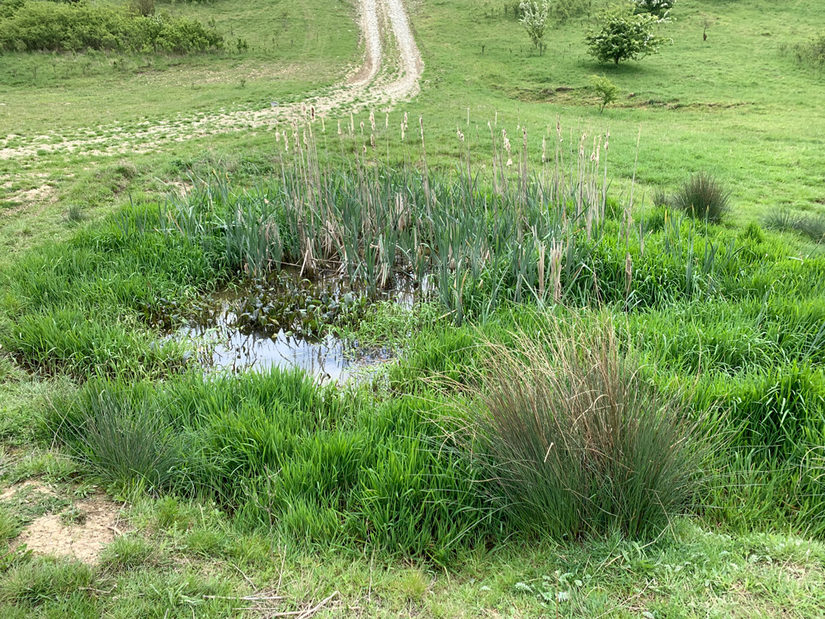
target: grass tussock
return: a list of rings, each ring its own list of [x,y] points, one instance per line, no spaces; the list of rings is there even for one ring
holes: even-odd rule
[[[576,321],[564,327],[552,325],[541,331],[520,331],[513,334],[514,346],[486,341],[484,359],[477,386],[470,390],[472,404],[466,408],[469,436],[492,481],[493,498],[520,528],[538,536],[573,537],[619,531],[634,538],[657,532],[674,516],[686,509],[698,491],[698,475],[709,448],[698,420],[681,398],[662,394],[643,378],[637,360],[622,353],[613,326],[608,322],[588,326]]]
[[[764,223],[767,228],[779,231],[783,231],[794,232],[816,243],[825,243],[825,215],[819,214],[802,214],[793,212],[787,209],[784,209],[773,212],[765,217]]]
[[[347,393],[330,386],[320,386],[300,371],[276,371],[206,379],[196,372],[170,379],[161,384],[112,379],[89,381],[76,397],[57,403],[47,422],[61,443],[107,485],[121,492],[147,491],[153,494],[208,499],[233,516],[240,527],[265,530],[277,537],[311,546],[318,544],[368,545],[389,552],[423,555],[442,560],[458,549],[491,537],[490,513],[481,501],[471,463],[453,453],[439,450],[438,416],[445,403],[406,396],[378,401],[366,391]]]
[[[700,172],[690,177],[684,184],[672,197],[672,203],[675,208],[695,218],[715,223],[721,222],[730,208],[730,193],[719,180],[709,173],[705,172]]]

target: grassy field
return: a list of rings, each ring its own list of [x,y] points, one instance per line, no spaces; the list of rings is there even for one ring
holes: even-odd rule
[[[797,66],[790,57],[780,53],[781,46],[808,40],[821,31],[825,13],[818,2],[717,2],[682,2],[673,13],[675,21],[661,28],[661,33],[674,41],[657,56],[616,66],[598,66],[582,47],[583,26],[576,22],[557,25],[546,34],[547,49],[543,56],[535,55],[515,18],[498,15],[489,18],[475,2],[454,2],[428,5],[415,16],[424,51],[430,59],[426,78],[438,86],[423,94],[419,103],[431,126],[449,128],[466,120],[466,111],[445,103],[458,100],[471,108],[471,118],[482,128],[498,110],[500,123],[526,125],[535,140],[560,117],[563,126],[611,132],[612,159],[615,174],[627,178],[633,174],[637,135],[641,132],[637,179],[651,188],[679,184],[686,173],[702,169],[712,170],[732,186],[741,220],[754,219],[783,205],[806,210],[822,209],[822,139],[814,128],[823,125],[822,110],[812,104],[823,81],[820,72]],[[600,114],[588,86],[591,74],[605,74],[621,89],[618,101]],[[707,22],[708,39],[701,37]]]
[[[0,131],[6,148],[98,137],[105,147],[124,137],[122,153],[42,150],[0,160],[0,601],[8,616],[362,616],[811,617],[825,615],[825,253],[825,166],[821,69],[799,63],[787,48],[823,32],[825,8],[814,2],[680,0],[659,33],[673,40],[659,54],[617,66],[595,64],[582,43],[596,13],[551,24],[542,56],[533,51],[508,2],[424,0],[406,3],[425,67],[419,96],[394,108],[334,113],[322,124],[197,133],[199,117],[259,109],[334,89],[363,56],[352,2],[215,0],[208,3],[157,3],[157,10],[213,22],[226,39],[226,49],[195,54],[6,52],[0,55]],[[215,307],[227,307],[239,333],[295,333],[311,345],[328,338],[391,360],[343,387],[287,367],[217,375],[203,363],[215,342],[181,338],[182,329],[214,319]],[[683,182],[703,171],[721,186],[719,221],[678,208]],[[617,100],[600,111],[590,82],[593,74],[605,75],[620,88]],[[136,130],[170,126],[167,136],[138,141]]]
[[[818,69],[799,65],[782,47],[809,41],[825,18],[817,1],[791,3],[756,2],[740,3],[684,2],[661,32],[674,41],[657,56],[615,67],[595,65],[581,42],[590,22],[583,18],[550,27],[544,56],[536,55],[512,13],[502,13],[503,4],[451,3],[411,5],[411,18],[426,63],[422,95],[391,114],[391,125],[397,128],[405,111],[414,119],[423,114],[430,137],[431,165],[453,166],[458,147],[454,129],[460,126],[469,138],[489,147],[487,122],[496,120],[512,134],[524,126],[535,154],[544,134],[554,135],[557,119],[569,131],[610,132],[614,182],[624,187],[634,172],[647,194],[680,184],[690,172],[711,170],[730,185],[736,203],[732,217],[739,223],[759,219],[782,208],[822,214],[822,139],[815,129],[823,124],[822,111],[814,104],[823,79]],[[0,126],[5,134],[72,136],[89,129],[116,144],[119,132],[145,122],[228,109],[258,108],[308,91],[317,92],[336,80],[357,60],[357,28],[348,21],[354,9],[343,2],[319,9],[309,1],[302,3],[276,3],[273,12],[248,3],[242,13],[220,1],[210,5],[157,5],[162,9],[213,18],[221,29],[250,41],[250,50],[205,57],[37,56],[6,54],[0,60],[8,87],[0,107]],[[4,223],[1,243],[11,251],[59,232],[67,208],[78,203],[88,209],[122,202],[125,193],[162,192],[188,178],[187,164],[219,162],[232,168],[239,183],[245,173],[265,167],[272,149],[272,135],[254,130],[153,146],[150,153],[107,156],[40,153],[36,158],[0,160],[5,206],[16,215]],[[600,114],[589,86],[592,74],[605,74],[620,87],[619,100]],[[124,159],[137,168],[137,183],[118,178],[111,171]],[[397,161],[408,156],[395,139],[389,156]],[[89,77],[76,74],[89,64]],[[93,94],[96,105],[85,104]],[[707,23],[708,40],[701,38]]]

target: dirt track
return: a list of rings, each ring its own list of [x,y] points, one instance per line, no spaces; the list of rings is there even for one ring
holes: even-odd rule
[[[53,135],[42,135],[24,139],[19,136],[0,137],[0,159],[22,159],[50,153],[70,153],[78,155],[111,155],[148,152],[172,143],[213,135],[252,130],[268,129],[306,114],[314,107],[316,115],[327,115],[334,111],[342,112],[357,111],[368,107],[385,108],[418,93],[423,64],[402,0],[360,0],[359,23],[365,48],[362,65],[350,72],[345,80],[328,93],[309,98],[299,103],[254,110],[244,110],[184,117],[153,123],[148,122],[136,130],[125,130],[114,125],[100,135],[55,141]],[[386,57],[385,50],[392,50],[392,57]]]

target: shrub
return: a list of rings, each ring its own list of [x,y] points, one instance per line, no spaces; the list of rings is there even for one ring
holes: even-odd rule
[[[623,60],[635,60],[658,52],[665,39],[653,35],[653,29],[658,20],[655,16],[645,13],[639,14],[623,5],[616,9],[610,10],[603,13],[600,19],[601,24],[598,30],[592,32],[586,37],[589,53],[600,62],[613,62],[617,65]]]
[[[595,328],[574,321],[568,331],[551,325],[540,332],[515,332],[513,348],[487,341],[487,365],[478,378],[478,386],[469,388],[473,403],[464,414],[471,439],[489,473],[491,499],[527,533],[560,537],[607,533],[617,530],[634,537],[649,534],[665,526],[670,517],[687,507],[696,489],[696,473],[706,454],[698,426],[681,400],[665,397],[640,377],[640,369],[633,357],[621,355],[612,324],[604,323]]]
[[[111,50],[138,52],[156,51],[182,54],[222,48],[224,39],[214,28],[206,26],[195,20],[164,15],[140,16],[119,8],[81,3],[75,4],[42,1],[31,1],[26,3],[7,19],[0,21],[0,49],[8,51],[54,51]]]
[[[693,217],[716,223],[721,221],[730,208],[730,194],[718,180],[707,172],[700,172],[692,176],[673,196],[673,206],[678,209]]]
[[[153,15],[155,12],[155,0],[132,0],[132,8],[138,15],[145,16]]]
[[[600,114],[606,106],[616,100],[619,88],[610,80],[605,76],[592,75],[590,79],[592,88],[599,97],[600,103]]]

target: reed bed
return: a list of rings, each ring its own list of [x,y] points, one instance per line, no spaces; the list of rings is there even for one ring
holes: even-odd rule
[[[235,191],[223,176],[200,180],[190,195],[174,199],[168,206],[168,231],[219,244],[229,266],[255,279],[289,264],[310,276],[321,271],[332,272],[375,291],[405,282],[426,295],[435,296],[461,319],[469,298],[483,290],[491,308],[501,296],[517,301],[558,302],[579,277],[588,277],[588,255],[606,232],[608,136],[582,135],[572,153],[568,151],[559,127],[555,153],[540,164],[532,165],[524,131],[520,148],[513,147],[505,129],[496,134],[491,127],[492,161],[486,178],[472,171],[472,152],[468,145],[455,173],[433,172],[428,168],[422,127],[420,162],[393,168],[376,161],[363,151],[340,163],[321,163],[311,124],[280,138],[293,150],[281,158],[278,174],[250,189]]]

